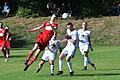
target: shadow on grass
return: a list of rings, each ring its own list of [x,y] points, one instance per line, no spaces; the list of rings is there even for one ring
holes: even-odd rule
[[[107,76],[116,75],[120,75],[120,73],[97,73],[95,74],[74,74],[74,76]]]
[[[26,57],[26,55],[11,55],[10,58],[19,58]],[[3,58],[3,56],[0,56],[0,58]]]
[[[96,70],[103,71],[107,71],[116,70],[120,70],[120,68],[118,69],[98,69]]]
[[[113,76],[120,75],[120,73],[97,73],[93,74],[74,74],[73,77],[74,77],[77,76],[75,77],[80,76]],[[56,75],[54,76],[63,77],[69,77],[69,74],[64,74],[66,75],[62,74],[64,75],[58,75],[60,76]],[[43,77],[49,76],[51,75],[37,75]]]

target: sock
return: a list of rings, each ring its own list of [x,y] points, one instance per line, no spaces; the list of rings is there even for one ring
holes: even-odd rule
[[[59,59],[59,71],[62,71],[62,61],[63,60]]]
[[[51,73],[54,73],[54,65],[50,65]]]
[[[71,60],[67,62],[70,73],[71,72],[73,71],[72,68],[72,64]]]
[[[30,65],[36,60],[38,56],[35,56],[30,60],[29,65]]]
[[[33,50],[31,50],[28,55],[26,59],[27,60],[29,60],[31,57],[33,53]]]
[[[87,66],[88,62],[88,58],[86,57],[84,57],[84,66]]]
[[[4,58],[7,58],[6,53],[6,51],[4,49],[3,52]]]

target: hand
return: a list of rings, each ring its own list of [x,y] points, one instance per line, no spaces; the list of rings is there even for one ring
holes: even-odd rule
[[[71,36],[67,35],[66,37],[67,39],[71,39]]]
[[[72,58],[74,58],[74,55],[71,55]]]
[[[93,51],[93,48],[91,48],[91,51]]]
[[[27,30],[27,32],[31,32],[31,30]]]

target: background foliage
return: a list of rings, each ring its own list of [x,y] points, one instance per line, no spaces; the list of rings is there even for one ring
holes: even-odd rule
[[[69,8],[71,9],[73,17],[74,16],[81,16],[85,17],[88,16],[86,17],[91,16],[107,16],[112,15],[112,6],[115,5],[117,6],[119,4],[120,0],[0,0],[1,7],[3,6],[4,2],[8,2],[9,6],[10,4],[11,12],[12,14],[16,14],[16,12],[18,16],[33,16],[31,17],[40,16],[46,16],[50,15],[49,11],[46,6],[48,5],[46,4],[50,1],[51,1],[56,4],[58,5],[62,5],[63,2],[67,8],[68,5],[70,5]]]

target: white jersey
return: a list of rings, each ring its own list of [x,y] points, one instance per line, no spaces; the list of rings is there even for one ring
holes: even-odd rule
[[[57,40],[52,38],[49,42],[48,47],[47,45],[48,50],[55,54],[57,53],[57,51],[61,46],[60,40]]]
[[[76,41],[77,39],[77,31],[76,30],[72,31],[71,32],[68,28],[67,30],[67,36],[68,34],[71,38],[72,39]],[[67,45],[75,45],[76,47],[76,42],[74,43],[69,40],[71,39],[68,39]]]
[[[68,39],[66,47],[63,49],[61,54],[64,54],[68,56],[71,56],[75,54],[76,46],[77,35],[77,31],[75,30],[73,31],[67,30],[67,36],[68,34],[71,38],[71,39],[75,40],[75,43],[71,42],[70,39]]]
[[[54,61],[56,57],[57,51],[61,46],[60,40],[58,40],[54,39],[54,35],[49,42],[49,43],[46,49],[45,50],[45,51],[42,57],[42,60],[47,61],[51,60]]]
[[[79,43],[80,44],[89,44],[89,42],[88,37],[92,35],[91,31],[86,30],[85,32],[83,29],[79,29],[78,31]]]

